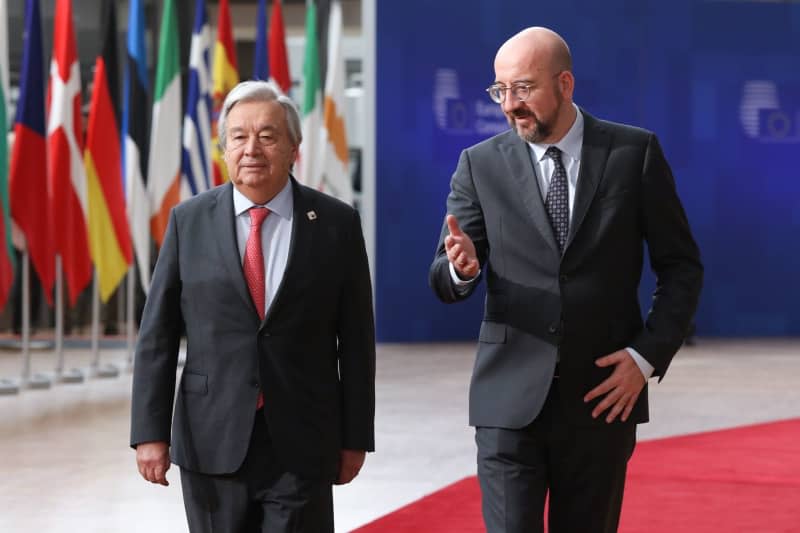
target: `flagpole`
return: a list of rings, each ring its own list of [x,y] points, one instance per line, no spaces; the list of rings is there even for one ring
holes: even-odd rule
[[[22,267],[21,294],[22,301],[21,306],[22,320],[21,327],[23,367],[21,379],[21,385],[26,386],[29,378],[31,365],[30,356],[30,319],[29,284],[30,280],[29,275],[29,256],[26,249],[23,253]]]
[[[99,292],[97,275],[95,271],[95,275],[92,282],[92,318],[90,338],[91,338],[91,345],[92,362],[91,364],[92,372],[96,377],[99,364],[100,355],[99,352],[99,343],[98,339],[99,335]]]
[[[131,265],[128,275],[127,284],[127,311],[126,315],[127,320],[126,359],[126,370],[130,372],[133,368],[134,331],[135,295],[135,288],[137,271],[136,268],[136,261],[134,260]]]
[[[31,368],[31,363],[32,353],[30,349],[31,342],[30,307],[30,263],[28,250],[26,250],[23,255],[22,290],[22,339],[23,361],[23,369],[21,383],[21,387],[33,389],[48,389],[51,385],[51,381],[48,376],[38,373],[32,375]]]
[[[64,364],[65,356],[63,343],[64,337],[64,311],[63,280],[62,259],[60,254],[56,254],[56,286],[55,303],[56,307],[55,324],[55,349],[57,360],[55,371],[55,381],[62,383],[80,383],[84,381],[84,375],[79,369],[64,370]]]
[[[58,380],[62,374],[64,361],[63,344],[63,284],[62,259],[60,254],[56,254],[55,259],[56,284],[55,287],[55,351],[57,359],[55,370],[56,379]]]
[[[91,346],[93,361],[91,366],[93,376],[97,378],[111,378],[119,376],[119,371],[116,366],[108,364],[101,367],[100,364],[99,333],[100,327],[99,322],[100,308],[99,283],[96,271],[93,282],[92,309]]]
[[[121,279],[117,288],[115,291],[116,295],[117,312],[116,313],[113,324],[113,331],[116,331],[119,335],[119,327],[123,317],[124,317],[127,306],[127,291],[123,289],[125,278]]]

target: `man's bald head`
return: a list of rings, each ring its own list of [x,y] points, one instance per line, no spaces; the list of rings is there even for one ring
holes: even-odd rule
[[[509,61],[516,63],[526,63],[548,70],[553,73],[572,70],[572,62],[569,47],[562,37],[555,32],[545,27],[530,27],[521,31],[510,38],[499,48],[494,63]]]

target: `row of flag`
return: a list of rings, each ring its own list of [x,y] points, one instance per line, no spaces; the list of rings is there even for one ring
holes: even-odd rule
[[[0,0],[0,283],[0,308],[5,306],[15,274],[11,229],[16,226],[51,306],[56,274],[56,256],[60,256],[70,307],[90,282],[95,269],[101,300],[107,302],[135,261],[144,292],[149,288],[151,239],[161,246],[170,209],[181,200],[228,181],[217,140],[216,119],[226,95],[240,81],[228,0],[220,0],[216,42],[212,41],[205,0],[196,0],[190,51],[185,113],[181,118],[182,101],[178,22],[175,0],[164,0],[152,97],[146,60],[145,21],[142,0],[130,0],[121,104],[118,77],[115,0],[103,0],[102,47],[96,58],[87,126],[84,133],[81,112],[81,84],[71,0],[56,0],[52,57],[48,82],[45,86],[39,0],[26,0],[23,56],[10,162],[7,142],[8,75],[7,0]],[[317,10],[313,0],[308,0],[303,85],[303,140],[298,165],[300,181],[351,203],[352,199],[343,113],[344,87],[344,63],[341,55],[342,13],[339,0],[331,2],[327,49],[328,73],[323,87],[320,78],[317,39]],[[268,33],[266,0],[259,0],[253,78],[269,80],[287,95],[291,88],[281,1],[273,0]]]

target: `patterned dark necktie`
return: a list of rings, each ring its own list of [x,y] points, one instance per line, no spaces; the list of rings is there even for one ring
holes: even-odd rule
[[[545,207],[559,247],[559,251],[563,252],[569,229],[569,196],[568,189],[567,174],[561,158],[561,150],[554,146],[547,148],[545,155],[553,160],[555,169],[552,176],[545,201]]]

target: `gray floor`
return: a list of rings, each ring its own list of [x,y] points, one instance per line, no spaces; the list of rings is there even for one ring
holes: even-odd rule
[[[168,476],[172,484],[165,489],[140,480],[128,442],[130,374],[124,372],[116,379],[92,379],[77,385],[59,384],[48,390],[24,390],[16,396],[0,396],[0,532],[185,532],[178,473],[174,468]],[[363,473],[352,485],[335,489],[336,531],[346,531],[368,522],[449,483],[475,473],[473,434],[466,424],[466,394],[473,356],[473,344],[379,345],[376,421],[378,453],[369,455]],[[800,416],[800,339],[727,341],[701,339],[697,346],[681,350],[663,383],[651,385],[651,423],[640,427],[640,440]],[[18,376],[22,361],[15,351],[1,351],[0,378]],[[87,368],[91,358],[86,349],[69,349],[65,367]],[[39,351],[33,356],[33,370],[43,372],[53,369],[53,352]],[[107,349],[101,353],[102,361],[125,363],[123,350]]]

